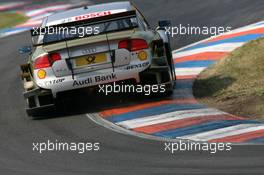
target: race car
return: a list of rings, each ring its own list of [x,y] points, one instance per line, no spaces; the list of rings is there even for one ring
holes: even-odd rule
[[[170,21],[159,21],[159,26],[155,29],[151,29],[148,23],[136,6],[130,2],[116,2],[82,7],[54,14],[45,18],[40,28],[32,28],[31,33],[33,46],[21,48],[22,52],[26,50],[30,52],[28,62],[25,64],[21,65],[22,77],[24,88],[24,97],[27,102],[27,106],[26,111],[29,116],[37,116],[46,111],[52,109],[56,109],[56,100],[65,93],[85,88],[92,88],[100,85],[129,80],[133,80],[137,84],[164,85],[166,89],[166,94],[170,94],[173,90],[175,77],[174,65],[171,52],[169,39],[164,28],[169,25]]]

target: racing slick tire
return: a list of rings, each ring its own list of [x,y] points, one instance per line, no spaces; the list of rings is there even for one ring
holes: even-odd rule
[[[165,92],[161,92],[156,95],[161,96],[170,96],[173,92],[173,90],[175,86],[175,72],[170,46],[169,44],[164,43],[165,54],[163,58],[161,57],[156,60],[157,64],[153,65],[148,69],[140,74],[140,79],[142,84],[145,85],[165,85]]]

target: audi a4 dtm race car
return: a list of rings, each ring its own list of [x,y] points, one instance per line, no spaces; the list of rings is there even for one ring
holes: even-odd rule
[[[71,91],[84,88],[90,88],[101,85],[128,80],[134,80],[136,84],[149,85],[164,85],[167,93],[172,92],[174,84],[175,74],[171,51],[169,42],[169,38],[166,34],[165,27],[169,25],[169,21],[159,21],[159,25],[155,30],[151,29],[148,23],[139,10],[130,2],[115,2],[78,8],[59,13],[49,16],[44,19],[41,27],[32,29],[31,32],[33,47],[24,47],[20,49],[21,53],[29,52],[29,58],[26,64],[21,65],[22,75],[21,75],[25,89],[24,96],[27,102],[27,106],[26,110],[29,116],[36,116],[46,111],[56,107],[56,99],[65,93]]]

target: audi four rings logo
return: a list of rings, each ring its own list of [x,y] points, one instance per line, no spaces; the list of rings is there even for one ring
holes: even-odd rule
[[[83,50],[82,53],[85,54],[91,54],[96,52],[98,50],[95,48],[87,48]]]

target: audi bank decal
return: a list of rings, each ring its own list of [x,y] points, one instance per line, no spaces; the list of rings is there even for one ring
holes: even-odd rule
[[[116,74],[113,73],[108,75],[103,75],[91,77],[86,78],[88,79],[82,80],[74,80],[73,85],[73,87],[76,87],[90,84],[97,83],[105,82],[110,81],[118,79],[117,78]]]

